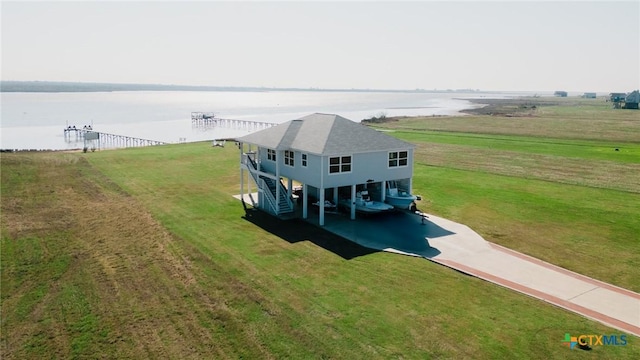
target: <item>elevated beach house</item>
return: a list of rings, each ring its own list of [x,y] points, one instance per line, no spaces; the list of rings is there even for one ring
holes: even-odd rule
[[[286,216],[301,210],[302,217],[306,219],[311,209],[317,210],[320,226],[325,224],[325,212],[338,204],[339,198],[347,201],[351,219],[356,217],[356,193],[366,190],[372,200],[385,202],[385,190],[391,181],[395,186],[410,192],[412,184],[414,145],[337,115],[317,113],[234,139],[239,145],[241,160],[240,172],[241,178],[241,195],[252,194],[252,186],[258,191],[249,196],[254,206],[277,216]],[[294,202],[294,183],[299,196]]]

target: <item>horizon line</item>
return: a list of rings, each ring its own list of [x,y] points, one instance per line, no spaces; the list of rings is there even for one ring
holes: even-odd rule
[[[265,91],[299,91],[354,92],[405,92],[428,93],[465,92],[470,93],[527,93],[563,91],[578,93],[588,92],[607,93],[606,91],[550,90],[488,90],[476,88],[439,89],[439,88],[428,89],[424,88],[404,89],[366,88],[331,88],[309,87],[248,86],[226,85],[192,85],[152,83],[131,83],[83,81],[28,80],[0,80],[0,92],[21,92],[20,89],[5,89],[5,84],[27,86],[31,85],[58,86],[86,86],[103,87],[103,89],[64,89],[68,91],[80,92],[121,91],[169,91],[173,90],[188,91],[250,90]],[[24,92],[66,92],[61,89],[56,90],[51,89],[43,89],[31,88]],[[128,87],[129,89],[125,89],[121,87]],[[130,89],[137,87],[139,89]]]

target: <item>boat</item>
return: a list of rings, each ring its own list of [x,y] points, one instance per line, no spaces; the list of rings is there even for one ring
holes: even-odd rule
[[[393,181],[387,183],[385,202],[391,205],[396,208],[403,209],[410,209],[413,203],[417,200],[417,196],[411,194],[407,191],[399,190],[396,183]]]
[[[326,200],[325,200],[324,204],[324,208],[325,212],[334,212],[337,210],[337,206],[330,201]],[[312,205],[318,207],[318,209],[320,205],[320,201],[315,201],[317,202],[312,203]]]
[[[372,201],[368,193],[369,192],[365,190],[356,193],[355,204],[356,211],[362,213],[378,213],[388,211],[393,209],[392,205],[381,202],[376,201]],[[344,198],[339,201],[339,205],[346,210],[350,211],[351,205],[351,199],[348,198]]]

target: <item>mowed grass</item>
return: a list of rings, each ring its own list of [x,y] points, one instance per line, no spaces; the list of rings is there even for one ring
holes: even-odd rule
[[[594,99],[532,98],[524,99],[526,109],[520,109],[514,106],[513,116],[498,116],[474,115],[455,117],[422,117],[406,118],[401,121],[375,125],[379,127],[410,130],[424,130],[482,134],[509,135],[520,135],[545,139],[594,140],[617,144],[626,143],[637,143],[640,136],[640,130],[638,124],[640,112],[631,110],[615,109],[603,98]],[[546,105],[533,107],[538,103]],[[518,105],[523,102],[517,101]]]
[[[537,107],[525,117],[469,116],[446,118],[412,118],[381,124],[392,135],[416,144],[414,189],[422,192],[427,201],[421,204],[424,209],[469,225],[489,240],[578,272],[640,292],[640,111],[614,109],[602,100],[576,99],[530,99],[529,108],[538,101],[553,105]],[[548,132],[568,123],[574,124],[571,131]],[[469,132],[457,131],[462,124]],[[598,133],[594,134],[585,128],[598,129]],[[598,262],[607,266],[594,266]]]
[[[629,336],[628,346],[596,347],[588,353],[562,347],[563,334],[617,334],[621,332],[542,302],[420,259],[354,248],[352,244],[300,222],[247,218],[241,204],[230,196],[239,191],[238,151],[236,147],[212,148],[206,143],[200,143],[80,154],[2,154],[2,358],[76,357],[137,358],[558,358],[639,358],[639,339]],[[415,167],[414,189],[425,197],[420,208],[467,224],[491,240],[623,287],[639,290],[638,194],[611,186],[581,185],[520,175],[510,170],[495,171],[450,163],[431,164],[430,147],[440,144],[418,134],[411,140],[419,146]],[[530,145],[496,150],[525,155],[537,154],[562,157],[557,148],[537,152]],[[634,165],[633,159],[566,157]],[[463,141],[439,142],[473,154]],[[337,249],[351,248],[355,257],[345,259]],[[491,148],[491,142],[472,145],[483,151]]]

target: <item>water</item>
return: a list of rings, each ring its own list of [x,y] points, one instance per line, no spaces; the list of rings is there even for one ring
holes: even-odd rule
[[[463,98],[514,96],[514,94],[462,93],[327,92],[296,91],[235,92],[153,91],[65,93],[1,93],[0,149],[71,149],[83,147],[82,141],[67,141],[62,130],[68,126],[81,128],[89,124],[97,131],[172,143],[185,139],[190,142],[245,135],[246,130],[219,128],[204,129],[192,127],[190,115],[193,111],[214,112],[217,117],[279,123],[301,117],[315,112],[334,113],[355,121],[383,114],[389,116],[412,115],[450,115],[474,106]]]

